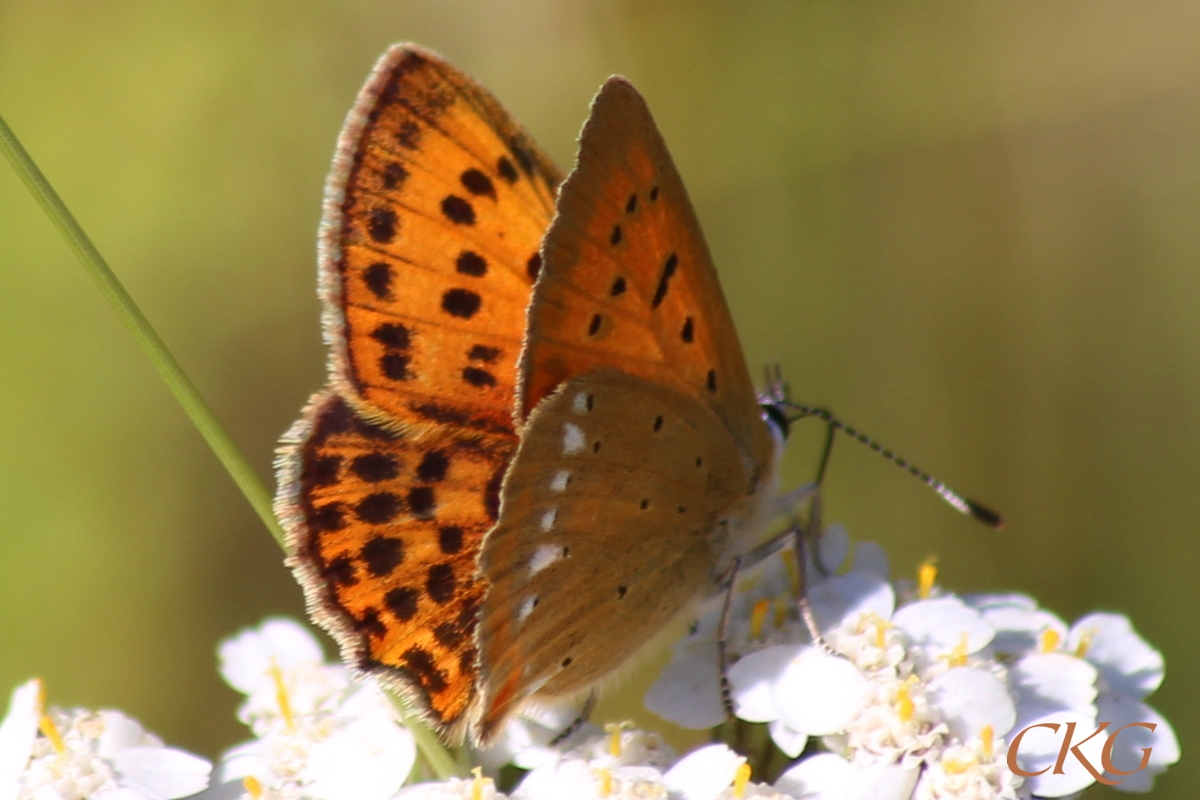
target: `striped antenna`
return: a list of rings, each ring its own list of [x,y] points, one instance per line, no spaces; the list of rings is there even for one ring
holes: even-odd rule
[[[784,400],[781,404],[795,414],[789,418],[789,423],[810,417],[823,421],[828,427],[829,431],[817,478],[820,482],[830,455],[834,431],[840,431],[879,454],[888,461],[905,470],[931,488],[944,500],[955,509],[995,529],[1003,528],[1003,520],[999,513],[980,503],[965,497],[953,490],[944,483],[884,446],[874,439],[838,419],[828,409],[803,405]]]

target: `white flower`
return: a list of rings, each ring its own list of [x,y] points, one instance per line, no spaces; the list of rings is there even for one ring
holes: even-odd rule
[[[557,800],[561,798],[613,798],[617,800],[628,798],[666,798],[667,792],[662,770],[674,755],[656,735],[623,726],[610,725],[607,732],[590,738],[552,761],[546,762],[529,772],[512,794],[513,800]]]
[[[374,683],[356,681],[343,667],[325,664],[319,647],[308,630],[291,620],[271,619],[220,644],[220,671],[230,685],[248,697],[238,710],[239,719],[250,727],[257,738],[229,750],[222,759],[220,774],[222,781],[243,780],[251,797],[285,800],[302,797],[317,800],[385,800],[398,790],[411,771],[417,755],[412,734],[402,725],[391,702]]]
[[[802,800],[903,800],[910,797],[918,777],[918,770],[894,764],[871,764],[853,763],[834,753],[825,753],[810,757],[789,768],[774,784],[777,789]]]
[[[819,546],[825,569],[808,574],[807,601],[823,642],[814,646],[793,607],[795,586],[783,578],[790,554],[755,572],[752,586],[734,588],[725,649],[731,664],[727,674],[734,713],[743,721],[768,724],[773,742],[788,756],[797,757],[816,736],[829,752],[804,759],[787,771],[775,788],[803,798],[920,798],[924,800],[1060,797],[1080,792],[1096,779],[1077,758],[1058,766],[1066,723],[1072,723],[1073,745],[1083,741],[1100,721],[1122,731],[1112,745],[1106,779],[1123,778],[1117,789],[1149,791],[1154,776],[1179,759],[1179,747],[1170,725],[1142,700],[1162,682],[1162,656],[1134,633],[1126,617],[1095,613],[1070,626],[1023,594],[958,595],[936,586],[933,564],[922,565],[920,580],[888,582],[886,558],[876,545],[858,544],[849,572],[834,574],[852,548],[840,529]],[[700,619],[646,698],[651,710],[695,728],[723,722],[717,654],[718,604]],[[1099,735],[1080,749],[1091,764],[1101,764],[1105,737]],[[1013,754],[1022,771],[1045,771],[1029,779],[1008,769],[1009,747],[1019,744]],[[716,771],[721,760],[713,757],[704,766]]]
[[[42,685],[35,679],[14,690],[6,718],[0,725],[0,800],[83,800],[87,798],[114,800],[167,800],[196,794],[207,787],[211,763],[182,750],[165,747],[158,738],[146,732],[137,722],[118,711],[42,708]]]
[[[914,800],[1017,800],[1022,780],[1008,769],[1005,754],[993,750],[989,740],[987,744],[977,741],[971,744],[956,744],[946,748],[938,759],[927,765],[922,772],[913,793]]]
[[[496,790],[494,781],[490,778],[478,774],[472,779],[452,778],[445,781],[414,784],[404,788],[394,796],[393,800],[507,800],[507,796]]]

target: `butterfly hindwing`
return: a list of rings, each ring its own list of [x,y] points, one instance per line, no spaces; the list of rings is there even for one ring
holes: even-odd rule
[[[332,377],[339,390],[365,414],[420,437],[450,422],[469,435],[511,431],[516,359],[519,355],[531,285],[540,263],[539,246],[551,216],[559,172],[492,96],[467,76],[430,52],[405,44],[384,55],[361,93],[341,135],[327,190],[321,237],[321,268],[326,337],[333,349]]]
[[[304,589],[311,615],[337,638],[346,663],[376,676],[411,700],[433,725],[453,739],[460,736],[475,690],[475,625],[484,585],[476,576],[476,556],[483,536],[497,519],[500,481],[508,455],[480,447],[474,441],[449,438],[417,440],[361,419],[341,397],[320,392],[284,440],[280,455],[282,485],[275,506],[289,533],[290,563]]]
[[[718,532],[738,524],[748,476],[737,446],[721,420],[706,406],[677,391],[645,379],[605,368],[568,380],[532,413],[503,487],[501,520],[486,538],[479,565],[488,585],[479,627],[482,715],[479,734],[486,740],[505,716],[529,696],[566,699],[597,685],[629,659],[695,597],[712,587],[717,556],[725,544]]]

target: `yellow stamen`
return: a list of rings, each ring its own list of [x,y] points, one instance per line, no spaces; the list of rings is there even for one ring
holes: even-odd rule
[[[1075,656],[1082,659],[1086,656],[1094,639],[1096,632],[1094,629],[1089,628],[1081,631],[1080,638],[1075,650]]]
[[[732,791],[733,798],[740,800],[744,798],[747,786],[752,773],[752,769],[748,763],[743,762],[737,769],[733,784]]]
[[[936,558],[931,556],[918,567],[918,595],[920,599],[928,599],[931,595],[937,576]]]
[[[44,736],[49,739],[56,753],[61,754],[67,751],[66,745],[52,718],[43,712],[39,718],[38,725],[39,729]]]
[[[981,731],[981,735],[982,749],[984,757],[990,760],[994,757],[995,734],[994,729],[991,725],[985,725]]]
[[[56,753],[61,754],[66,751],[66,745],[52,719],[46,712],[46,691],[45,684],[38,679],[38,710],[39,716],[38,727],[44,736],[49,739]]]
[[[947,662],[949,667],[956,667],[965,666],[967,662],[969,642],[968,633],[964,631],[960,635],[959,641],[946,657]]]
[[[942,762],[942,766],[946,774],[951,775],[959,775],[965,773],[977,763],[974,759],[957,760],[953,759],[948,759]]]
[[[886,635],[891,626],[890,622],[880,617],[876,616],[874,620],[875,632],[875,643],[878,648],[883,649],[886,645]]]
[[[903,683],[898,689],[896,693],[895,704],[900,718],[902,722],[908,722],[912,720],[915,710],[914,704],[911,698],[908,685]]]
[[[754,605],[752,610],[751,621],[750,636],[752,640],[756,640],[760,638],[768,610],[770,605],[768,600],[764,599],[760,599]]]
[[[253,776],[246,776],[243,780],[243,785],[246,791],[253,800],[258,800],[264,796],[264,790],[260,782]]]
[[[1061,636],[1057,631],[1051,628],[1047,628],[1042,633],[1040,639],[1039,645],[1041,653],[1049,653],[1056,652],[1061,641]]]
[[[471,794],[472,800],[483,800],[485,788],[492,784],[492,779],[483,776],[481,767],[476,766],[471,769],[473,777],[471,789]]]
[[[289,731],[295,731],[295,723],[287,689],[284,681],[282,671],[276,664],[272,664],[269,670],[275,684],[276,690],[276,699],[286,726]]]
[[[619,757],[622,751],[621,742],[621,735],[624,730],[631,726],[631,722],[623,722],[621,723],[607,723],[604,728],[610,737],[609,742],[609,751],[611,756],[615,757]]]
[[[605,798],[610,796],[613,791],[613,776],[610,770],[602,768],[597,768],[592,771],[599,784],[597,795],[601,798]]]

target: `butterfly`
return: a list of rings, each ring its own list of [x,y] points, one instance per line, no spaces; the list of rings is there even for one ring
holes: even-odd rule
[[[573,170],[567,180],[495,98],[469,77],[429,51],[405,44],[389,49],[370,76],[340,135],[326,193],[318,254],[324,333],[330,352],[328,386],[314,396],[279,447],[276,510],[288,533],[291,565],[313,618],[336,638],[346,662],[404,696],[446,741],[491,742],[506,719],[525,705],[583,696],[613,675],[699,598],[713,594],[736,557],[756,544],[772,507],[777,459],[788,426],[776,406],[759,404],[707,246],[685,188],[641,95],[622,77],[609,78],[593,101]]]

